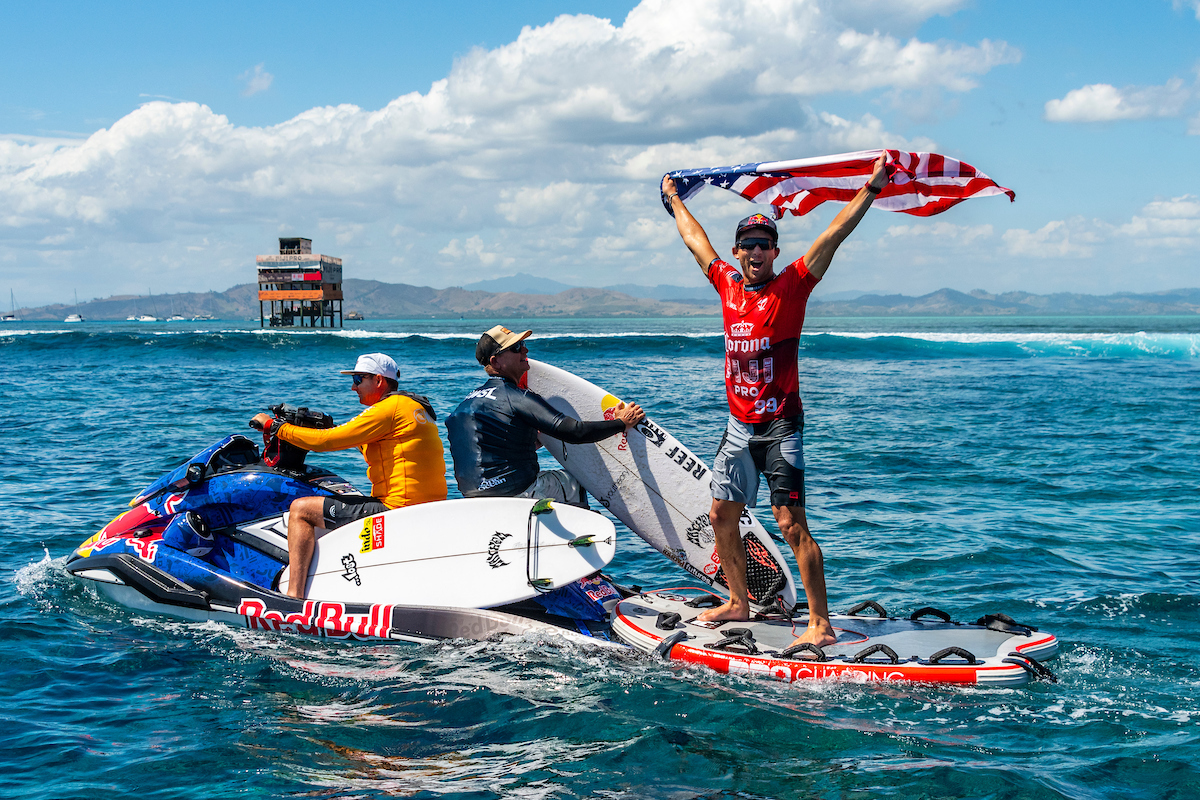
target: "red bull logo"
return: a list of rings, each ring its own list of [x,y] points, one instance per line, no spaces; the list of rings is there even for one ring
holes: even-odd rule
[[[141,504],[119,515],[111,521],[94,536],[77,549],[78,554],[83,557],[87,557],[93,552],[105,549],[114,544],[127,538],[132,531],[152,526],[156,523],[161,525],[163,520],[147,508],[146,504]]]
[[[603,412],[603,419],[610,421],[615,420],[617,407],[623,402],[609,393],[602,399],[601,404]],[[618,446],[618,451],[627,451],[628,447],[627,432],[622,432],[620,442]]]
[[[128,539],[129,544],[132,548],[142,560],[152,563],[155,559],[157,552],[158,544],[162,539],[162,532],[159,531],[148,536],[142,537],[132,537]]]
[[[620,595],[616,591],[608,582],[600,578],[591,579],[585,578],[579,581],[580,585],[590,599],[596,602],[603,602],[608,599],[613,598],[619,599]]]
[[[172,495],[165,500],[164,505],[164,509],[168,515],[173,515],[179,512],[179,504],[187,497],[187,490],[179,494]]]
[[[246,627],[252,630],[262,630],[293,633],[339,639],[357,638],[361,639],[390,638],[391,629],[390,624],[394,606],[387,604],[372,604],[366,614],[347,613],[345,604],[334,602],[306,601],[302,611],[288,614],[276,609],[269,609],[263,600],[256,598],[243,598],[240,603],[237,612],[245,617]]]
[[[96,535],[90,540],[78,548],[78,553],[82,556],[86,557],[92,553],[103,550],[112,545],[122,540],[123,537],[117,534],[108,532],[107,528]]]

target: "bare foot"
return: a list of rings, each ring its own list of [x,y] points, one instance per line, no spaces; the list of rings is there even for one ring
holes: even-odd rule
[[[705,622],[714,621],[747,621],[749,617],[748,609],[738,607],[734,605],[732,601],[727,602],[715,608],[703,612],[696,617],[697,621]]]
[[[793,642],[791,646],[806,643],[810,643],[822,647],[833,644],[837,641],[836,631],[827,623],[822,626],[809,626],[803,634]]]

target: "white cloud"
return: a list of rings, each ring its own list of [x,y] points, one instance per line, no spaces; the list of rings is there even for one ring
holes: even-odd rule
[[[1152,201],[1122,224],[1113,224],[1100,220],[1077,217],[1049,222],[1037,231],[1010,229],[1003,234],[1003,241],[1010,255],[1039,259],[1085,259],[1103,252],[1119,252],[1125,254],[1126,263],[1135,263],[1150,257],[1149,251],[1176,250],[1179,257],[1190,257],[1200,246],[1200,199],[1192,194],[1174,198]]]
[[[60,147],[68,147],[82,144],[87,137],[76,137],[43,136],[20,134],[0,134],[0,168],[5,163],[6,159],[5,147],[10,144],[45,145],[40,152],[48,154]],[[16,160],[25,160],[13,150],[6,153]],[[30,150],[26,153],[30,155],[37,151]]]
[[[245,87],[242,92],[242,96],[248,97],[267,90],[272,84],[274,76],[264,69],[265,64],[261,63],[241,74],[238,79],[245,82]]]
[[[892,0],[832,0],[820,3],[824,13],[831,15],[851,27],[862,30],[884,30],[899,35],[911,33],[932,16],[948,16],[966,5],[966,0],[909,0],[903,3]]]
[[[1182,219],[1195,220],[1200,219],[1200,202],[1195,195],[1185,195],[1168,200],[1157,200],[1146,205],[1143,209],[1143,213],[1146,217],[1167,220],[1175,220]]]
[[[977,47],[926,43],[914,39],[903,43],[890,37],[846,30],[833,41],[813,43],[818,69],[795,70],[793,62],[783,61],[779,67],[766,70],[757,78],[759,90],[768,91],[781,84],[797,94],[814,95],[837,91],[861,91],[880,88],[921,89],[939,87],[955,91],[966,91],[976,87],[975,77],[999,65],[1013,63],[1019,60],[1019,53],[1003,43],[995,43],[985,40]]]
[[[1002,239],[1010,255],[1027,258],[1044,259],[1055,258],[1078,259],[1091,258],[1095,253],[1095,246],[1101,238],[1093,231],[1089,230],[1083,220],[1064,221],[1058,220],[1049,222],[1037,231],[1030,231],[1022,229],[1010,229],[1003,234]]]
[[[941,248],[958,245],[963,246],[979,246],[981,240],[991,238],[994,234],[993,226],[989,224],[963,226],[943,221],[928,221],[921,224],[888,226],[886,235],[894,239],[925,240],[931,245]]]
[[[1133,216],[1130,221],[1118,229],[1120,234],[1132,238],[1140,245],[1149,247],[1194,250],[1200,245],[1200,199],[1193,195],[1186,195],[1180,197],[1152,202],[1146,205],[1140,214]]]
[[[73,229],[69,229],[59,234],[47,236],[40,240],[38,244],[50,247],[57,247],[68,243],[72,241],[74,237],[74,233]]]
[[[574,232],[581,230],[588,222],[590,215],[588,210],[597,203],[596,192],[590,187],[570,181],[560,181],[544,186],[527,186],[514,189],[501,189],[500,200],[495,209],[510,223],[520,226],[546,226],[563,227]]]
[[[1197,20],[1200,20],[1200,0],[1173,0],[1172,5],[1177,10],[1184,8],[1190,7],[1193,11]]]
[[[675,244],[677,233],[671,217],[664,215],[634,219],[618,232],[597,236],[589,242],[588,258],[597,262],[612,263],[618,268],[622,267],[622,260],[627,265],[632,265],[633,272],[641,272],[640,256],[652,250],[665,241]],[[643,279],[653,276],[638,275]]]
[[[1094,84],[1070,91],[1064,98],[1048,101],[1045,105],[1045,119],[1054,122],[1101,122],[1158,117],[1176,117],[1182,114],[1186,105],[1193,96],[1193,89],[1186,86],[1181,79],[1173,78],[1163,86],[1129,87],[1119,90],[1110,84]]]
[[[197,102],[149,102],[79,143],[0,139],[0,259],[71,227],[92,249],[92,261],[134,272],[135,252],[179,254],[177,278],[182,288],[219,288],[247,280],[248,254],[263,252],[275,232],[329,232],[320,250],[346,256],[348,276],[467,283],[500,264],[589,284],[601,267],[627,269],[679,248],[657,198],[657,178],[670,169],[889,146],[933,150],[934,141],[898,137],[876,116],[842,117],[817,107],[828,93],[905,91],[930,84],[947,93],[968,91],[981,74],[1020,55],[1003,42],[924,42],[890,33],[959,7],[957,0],[930,0],[902,5],[864,0],[841,6],[826,0],[644,0],[620,26],[588,15],[562,16],[496,49],[469,51],[425,93],[407,93],[375,111],[347,105],[314,108],[275,126],[243,127]],[[272,77],[261,64],[241,75],[248,95],[268,89]],[[187,248],[205,236],[216,243],[189,261]],[[397,239],[411,252],[395,267]],[[858,13],[882,23],[851,26]],[[544,247],[546,228],[553,228],[554,247]],[[715,196],[700,208],[723,208]]]
[[[783,127],[748,136],[709,136],[687,141],[673,141],[614,150],[614,176],[630,181],[652,181],[655,185],[664,173],[683,165],[701,165],[714,166],[777,158],[777,153],[788,152],[829,153],[848,152],[884,146],[904,150],[932,150],[936,146],[932,140],[922,137],[908,139],[887,131],[881,120],[867,113],[856,121],[847,120],[830,113],[817,112],[802,127]]]
[[[474,260],[486,267],[497,265],[507,265],[513,263],[513,259],[504,257],[499,253],[488,250],[485,246],[482,238],[478,236],[472,236],[461,242],[457,239],[452,239],[439,253],[446,256],[455,261],[466,260]]]
[[[350,223],[322,220],[317,227],[324,234],[332,233],[336,242],[340,246],[346,246],[356,241],[366,229],[365,225],[354,223]]]

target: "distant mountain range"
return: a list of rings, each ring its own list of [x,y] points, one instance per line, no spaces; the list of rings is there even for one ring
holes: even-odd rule
[[[647,317],[714,316],[720,314],[714,291],[708,287],[617,285],[604,288],[579,288],[524,274],[465,286],[441,289],[350,278],[344,281],[344,311],[360,313],[367,319],[446,318],[514,319],[528,317]],[[966,293],[945,289],[918,297],[840,292],[809,300],[809,317],[874,316],[1025,316],[1100,315],[1131,316],[1200,314],[1200,288],[1138,294],[1122,293],[1101,296],[1075,293],[1040,295],[1023,292],[992,294],[978,290]],[[164,316],[172,310],[188,318],[205,314],[230,321],[260,318],[255,284],[241,284],[224,292],[184,293],[145,297],[125,295],[81,303],[78,311],[89,321],[118,320],[142,314]],[[76,310],[74,305],[58,304],[34,309],[18,309],[18,318],[32,321],[61,320]]]
[[[865,294],[848,300],[809,301],[809,316],[1139,316],[1200,314],[1200,287],[1150,293],[1120,293],[1100,296],[1076,293],[1059,293],[1040,295],[1024,292],[993,294],[977,289],[968,294],[945,288],[919,297]]]
[[[686,287],[667,285],[646,286],[635,284],[619,284],[602,287],[606,291],[622,293],[634,298],[693,304],[716,305],[714,291],[710,286]],[[523,294],[554,294],[578,288],[564,283],[523,273],[519,273],[513,276],[476,282],[462,287],[467,290],[480,290],[490,292],[511,292]]]
[[[1074,293],[1039,295],[1023,292],[992,294],[979,290],[963,293],[948,288],[918,297],[899,295],[877,295],[859,291],[819,292],[809,301],[808,316],[910,316],[1133,315],[1184,315],[1200,313],[1200,289],[1185,289],[1145,294],[1123,293],[1102,296]],[[689,287],[662,285],[617,284],[604,287],[605,291],[621,293],[635,298],[703,306],[712,314],[720,313],[714,291],[710,286]],[[559,282],[523,273],[517,275],[469,284],[465,289],[532,294],[551,294],[575,288]]]
[[[570,288],[553,294],[481,291],[455,287],[443,289],[347,278],[343,284],[345,313],[358,312],[368,319],[443,318],[479,318],[483,319],[580,316],[611,317],[698,316],[717,313],[715,302],[706,306],[633,297],[619,292],[594,288]],[[78,311],[88,321],[120,320],[143,314],[163,317],[172,310],[188,318],[204,314],[223,320],[260,319],[256,284],[241,284],[223,292],[165,294],[151,297],[125,295],[79,303]],[[17,309],[18,319],[32,321],[61,321],[76,309],[73,304],[56,304],[34,309]]]

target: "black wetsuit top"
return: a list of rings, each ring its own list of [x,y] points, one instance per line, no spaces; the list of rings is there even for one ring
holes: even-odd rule
[[[528,488],[538,476],[537,435],[540,431],[570,444],[596,442],[622,432],[626,426],[619,420],[582,422],[556,411],[538,394],[518,387],[515,383],[500,376],[493,376],[478,389],[470,393],[447,420],[446,424],[457,484],[464,497],[485,496],[516,496]]]

